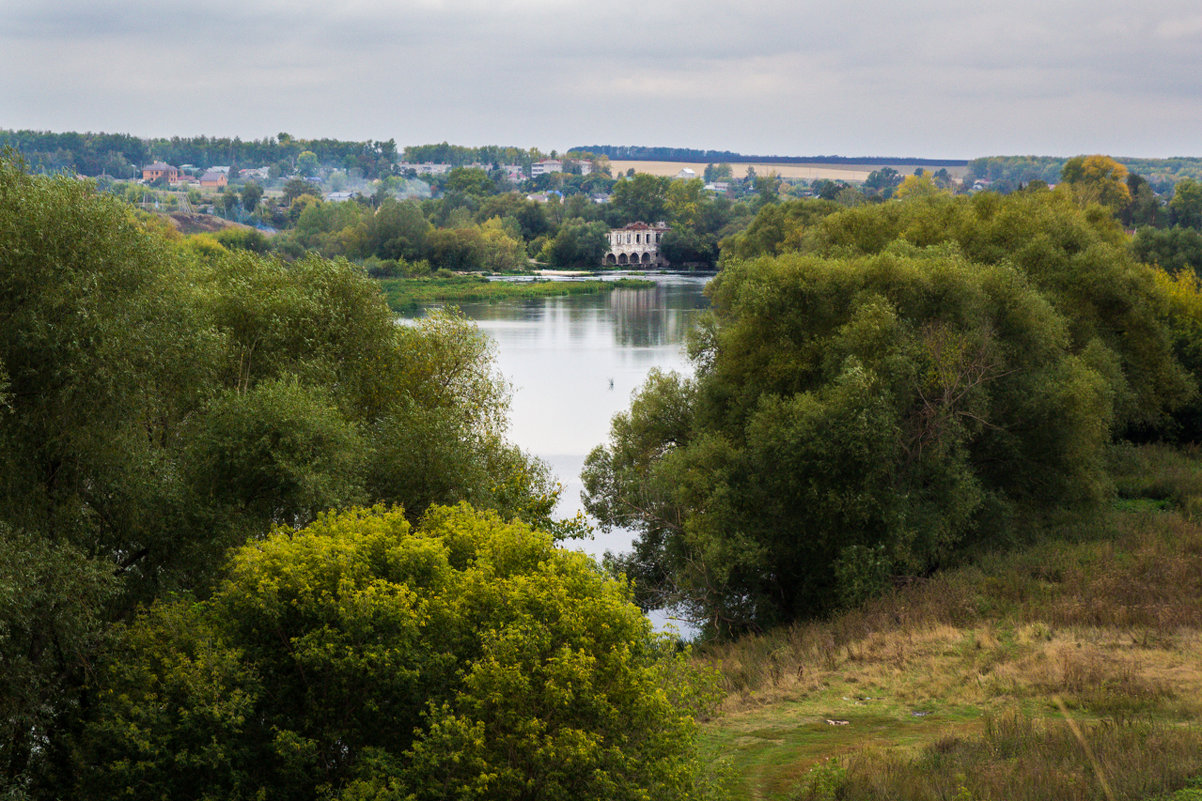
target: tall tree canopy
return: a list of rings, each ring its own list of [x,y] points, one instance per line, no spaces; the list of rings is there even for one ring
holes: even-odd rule
[[[1089,155],[1071,158],[1064,165],[1061,172],[1061,180],[1071,188],[1078,199],[1085,203],[1097,203],[1116,212],[1126,206],[1132,198],[1127,183],[1128,172],[1127,168],[1110,157],[1102,155]]]
[[[0,663],[42,680],[3,702],[8,730],[0,741],[0,767],[9,786],[35,786],[38,776],[68,776],[69,748],[64,738],[83,711],[98,635],[141,603],[175,590],[206,594],[227,550],[280,525],[303,526],[327,508],[378,502],[403,504],[416,518],[431,504],[465,501],[566,534],[549,517],[558,491],[545,468],[504,440],[507,389],[493,367],[488,339],[459,316],[436,316],[416,326],[399,326],[375,286],[353,265],[309,256],[289,265],[245,251],[209,253],[184,246],[139,221],[131,209],[74,179],[28,176],[19,164],[0,160],[0,548],[5,564],[29,554],[29,571],[0,579]],[[78,587],[49,581],[36,597],[56,596],[33,607],[20,601],[37,576],[57,570],[80,577]]]
[[[693,797],[696,762],[692,748],[693,716],[706,694],[686,681],[683,657],[659,641],[622,584],[608,578],[583,554],[555,549],[549,535],[463,507],[431,509],[416,529],[399,510],[359,510],[322,517],[301,531],[281,531],[234,554],[228,575],[209,602],[160,602],[124,633],[121,656],[101,678],[100,708],[84,739],[86,766],[74,797],[105,799],[395,799],[683,799]]]
[[[891,576],[922,574],[968,544],[1004,541],[1016,521],[1070,506],[1091,507],[1108,491],[1102,456],[1112,432],[1161,427],[1193,391],[1193,380],[1176,361],[1164,319],[1168,306],[1149,269],[1133,261],[1110,217],[1083,210],[1070,199],[1047,191],[1028,195],[920,198],[834,212],[815,205],[813,214],[769,208],[737,243],[738,252],[710,286],[714,316],[692,347],[696,378],[654,375],[613,427],[609,443],[588,456],[585,475],[587,506],[603,523],[640,529],[635,552],[617,563],[638,584],[642,604],[674,604],[719,636],[814,614],[880,589]]]

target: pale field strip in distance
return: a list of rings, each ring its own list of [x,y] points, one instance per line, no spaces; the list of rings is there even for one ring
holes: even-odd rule
[[[851,183],[860,183],[866,180],[870,172],[884,166],[891,166],[904,176],[915,173],[916,165],[901,162],[884,165],[862,165],[826,166],[819,164],[730,163],[734,179],[740,179],[745,176],[748,167],[754,167],[757,175],[763,176],[773,172],[783,178],[841,180]],[[707,163],[665,161],[611,160],[609,164],[613,175],[617,177],[633,167],[636,173],[647,173],[658,176],[675,177],[683,168],[692,168],[699,178],[703,176]],[[954,178],[961,179],[966,171],[967,167],[948,167],[948,171]],[[930,172],[934,172],[939,168],[930,166],[922,168]]]

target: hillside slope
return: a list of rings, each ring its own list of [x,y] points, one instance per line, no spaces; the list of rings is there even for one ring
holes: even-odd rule
[[[759,799],[1146,799],[1178,790],[1202,774],[1202,530],[1202,464],[1195,455],[1150,446],[1115,450],[1118,497],[1110,510],[1093,520],[1049,525],[1042,544],[981,557],[828,621],[796,626],[704,651],[698,658],[721,671],[728,695],[721,713],[706,726],[705,747],[715,763],[726,763],[733,797]]]

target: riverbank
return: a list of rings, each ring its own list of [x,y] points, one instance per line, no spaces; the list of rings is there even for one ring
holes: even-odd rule
[[[597,280],[555,280],[543,279],[494,281],[482,276],[471,275],[446,278],[384,278],[376,280],[390,307],[396,312],[409,311],[422,306],[437,303],[490,302],[516,298],[541,298],[557,296],[607,293],[620,288],[643,289],[653,287],[654,283],[643,279],[625,278],[607,281]]]

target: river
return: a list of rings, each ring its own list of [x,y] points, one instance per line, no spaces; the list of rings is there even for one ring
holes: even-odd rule
[[[496,344],[496,365],[512,386],[511,440],[524,450],[548,463],[564,487],[559,506],[560,515],[569,516],[582,509],[580,472],[587,453],[607,440],[612,416],[629,408],[632,395],[653,368],[691,373],[685,353],[686,335],[708,303],[702,290],[709,276],[638,274],[656,283],[652,289],[616,289],[607,294],[463,304],[461,308]],[[633,533],[623,530],[596,534],[590,539],[568,545],[599,557],[606,551],[620,552],[630,549]]]

